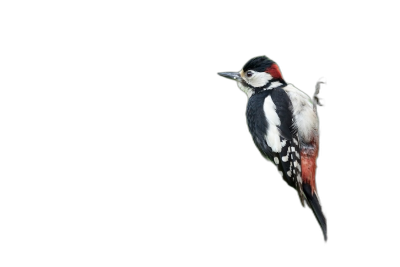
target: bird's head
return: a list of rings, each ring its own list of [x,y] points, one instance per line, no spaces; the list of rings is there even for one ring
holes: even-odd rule
[[[240,89],[246,93],[249,97],[255,93],[262,92],[260,91],[273,89],[282,85],[286,85],[279,68],[277,64],[266,56],[260,56],[251,59],[245,64],[241,71],[237,72],[222,72],[218,73],[220,76],[235,80],[236,80]]]

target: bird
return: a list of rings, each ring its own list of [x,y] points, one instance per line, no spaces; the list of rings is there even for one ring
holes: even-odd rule
[[[249,60],[239,72],[218,72],[220,76],[236,81],[239,89],[247,95],[246,121],[249,131],[256,146],[263,157],[274,164],[286,183],[297,191],[303,208],[305,203],[311,208],[322,230],[325,242],[327,240],[327,226],[326,219],[321,206],[316,186],[316,161],[319,150],[319,120],[317,112],[317,105],[321,105],[318,95],[322,81],[317,81],[315,93],[312,99],[305,93],[293,85],[286,82],[277,63],[265,56],[258,56]]]

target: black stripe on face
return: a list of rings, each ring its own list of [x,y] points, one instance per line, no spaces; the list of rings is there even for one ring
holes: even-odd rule
[[[272,83],[272,82],[276,82],[278,81],[282,83],[283,84],[279,86],[279,88],[287,84],[282,80],[280,79],[273,79],[269,80],[267,84],[263,86],[259,87],[255,87],[246,82],[243,78],[241,81],[241,82],[243,85],[249,88],[250,88],[256,93],[260,92],[269,88]]]

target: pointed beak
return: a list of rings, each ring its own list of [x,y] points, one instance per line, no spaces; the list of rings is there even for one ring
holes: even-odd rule
[[[226,78],[238,81],[238,82],[241,81],[241,77],[239,73],[237,72],[221,72],[217,74],[219,75]]]

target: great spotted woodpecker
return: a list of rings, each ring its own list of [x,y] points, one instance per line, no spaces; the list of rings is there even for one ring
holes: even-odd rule
[[[312,210],[323,232],[325,242],[327,239],[327,229],[326,220],[322,211],[315,182],[316,166],[316,160],[319,148],[319,125],[317,113],[317,106],[319,102],[318,95],[321,81],[317,83],[313,100],[306,94],[292,85],[286,83],[277,64],[265,56],[259,56],[248,61],[240,72],[222,72],[218,75],[237,81],[238,86],[248,97],[246,114],[248,127],[255,144],[263,156],[275,164],[279,172],[288,185],[296,189],[303,207],[305,201]]]

